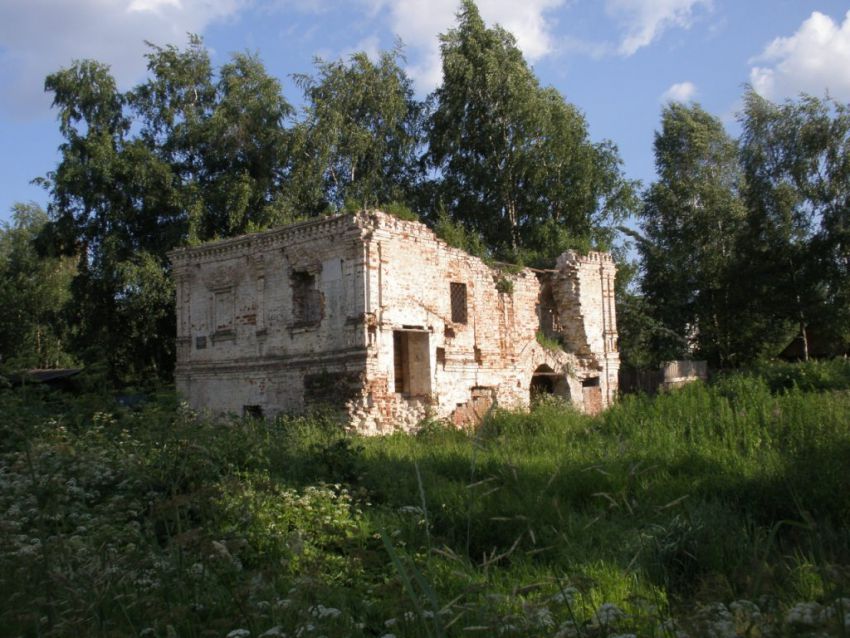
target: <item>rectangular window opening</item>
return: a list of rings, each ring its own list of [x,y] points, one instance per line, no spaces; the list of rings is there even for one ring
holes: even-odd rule
[[[262,406],[254,404],[255,405],[243,405],[243,417],[251,418],[256,419],[261,419],[264,417],[263,410]]]
[[[451,311],[451,318],[453,323],[458,324],[466,324],[468,319],[467,316],[467,287],[465,283],[451,282],[450,285]]]
[[[322,316],[321,292],[316,288],[316,276],[307,272],[294,271],[291,276],[293,310],[294,320],[297,325],[314,325],[320,323]]]

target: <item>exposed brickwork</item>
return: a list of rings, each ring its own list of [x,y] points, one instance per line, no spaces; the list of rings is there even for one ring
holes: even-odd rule
[[[442,242],[427,227],[375,211],[329,218],[171,253],[177,287],[178,355],[176,375],[178,388],[194,408],[240,414],[246,406],[260,406],[265,415],[302,410],[321,402],[335,402],[356,429],[367,434],[412,428],[426,417],[447,418],[460,425],[478,420],[492,405],[527,406],[533,377],[538,373],[538,386],[570,398],[581,410],[594,411],[608,406],[616,394],[618,366],[613,296],[614,264],[607,253],[563,254],[552,271],[502,271]],[[539,330],[561,340],[566,351],[541,347],[536,338]],[[593,400],[589,399],[587,383],[598,383]]]

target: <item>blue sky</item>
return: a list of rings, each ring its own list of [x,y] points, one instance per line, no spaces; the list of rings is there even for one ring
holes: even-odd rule
[[[593,140],[611,139],[618,145],[627,175],[648,184],[654,177],[652,139],[665,100],[695,100],[722,119],[733,134],[744,83],[750,83],[765,96],[777,101],[804,91],[822,96],[825,91],[844,102],[850,102],[850,2],[829,0],[479,0],[479,9],[489,25],[498,22],[511,31],[543,84],[553,86],[586,114]],[[0,0],[0,220],[7,220],[13,202],[30,200],[46,205],[46,193],[28,182],[54,168],[61,140],[49,96],[43,93],[44,76],[80,58],[94,58],[111,65],[120,86],[125,90],[144,78],[144,41],[185,45],[187,32],[202,34],[216,64],[226,62],[231,51],[257,52],[270,72],[283,80],[286,98],[297,105],[301,98],[289,75],[312,71],[313,57],[336,58],[361,49],[371,53],[391,47],[397,36],[404,42],[409,72],[421,97],[431,91],[440,78],[437,35],[453,25],[458,0]]]

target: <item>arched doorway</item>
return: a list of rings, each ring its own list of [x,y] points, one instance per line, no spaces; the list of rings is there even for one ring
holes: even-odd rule
[[[570,398],[569,387],[565,379],[563,374],[555,372],[550,366],[543,364],[536,368],[532,375],[529,389],[530,401],[533,402],[544,396],[549,395],[557,396],[569,400]]]

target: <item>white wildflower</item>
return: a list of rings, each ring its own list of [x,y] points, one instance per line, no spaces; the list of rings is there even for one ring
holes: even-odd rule
[[[786,613],[785,620],[787,624],[801,628],[806,627],[810,628],[817,627],[821,622],[823,610],[819,604],[814,602],[801,602],[796,604]]]
[[[282,638],[286,635],[280,626],[275,626],[260,634],[259,638]]]
[[[385,621],[384,624],[387,628],[395,626],[398,622],[396,618],[390,618]]]
[[[534,620],[537,625],[541,627],[553,627],[555,623],[550,610],[546,607],[542,607],[535,610],[534,615]]]
[[[211,543],[212,547],[215,551],[217,556],[224,559],[229,560],[231,559],[231,555],[229,551],[226,546],[222,543],[218,541],[212,541]]]
[[[416,618],[416,616],[413,611],[408,611],[404,613],[403,617],[406,622],[414,622]]]
[[[557,592],[551,597],[550,601],[557,603],[563,603],[572,604],[577,594],[579,593],[577,589],[573,587],[567,587],[562,590]]]
[[[594,626],[610,626],[625,617],[625,613],[618,607],[611,603],[604,603],[595,611],[593,621]]]
[[[745,600],[737,600],[729,604],[729,609],[734,616],[736,627],[739,634],[750,635],[753,629],[761,624],[762,616],[759,608],[755,603]]]
[[[679,629],[674,620],[668,619],[658,625],[657,633],[660,635],[669,636],[676,638],[689,638],[688,634],[680,629]]]
[[[338,609],[324,606],[320,604],[310,608],[310,611],[313,616],[319,618],[336,618],[341,615],[342,612]]]
[[[251,633],[249,629],[240,628],[239,629],[235,629],[229,632],[226,636],[226,638],[249,638]]]
[[[697,616],[701,624],[702,634],[709,638],[736,638],[737,633],[733,616],[731,612],[721,603],[711,603],[700,607]]]
[[[555,638],[575,638],[579,636],[579,629],[573,621],[566,621],[561,624],[557,633],[555,634]]]
[[[199,580],[203,577],[204,573],[204,567],[202,563],[196,562],[189,567],[188,571],[189,575],[192,579]]]

